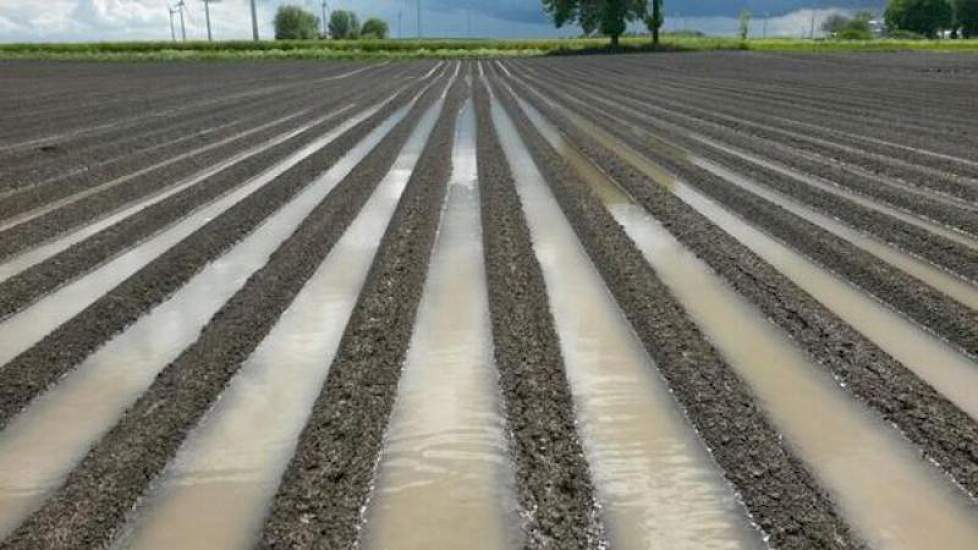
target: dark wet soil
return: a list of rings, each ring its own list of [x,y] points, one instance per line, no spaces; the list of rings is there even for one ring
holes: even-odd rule
[[[636,170],[531,94],[521,94],[561,128],[577,147],[609,174],[681,241],[728,281],[737,291],[749,299],[811,355],[816,363],[826,368],[852,393],[897,427],[930,458],[941,465],[973,496],[978,494],[978,424],[903,365],[892,358],[749,250],[663,188]]]
[[[850,548],[858,546],[845,522],[809,472],[793,454],[760,409],[753,405],[754,398],[748,387],[712,347],[609,212],[532,125],[506,90],[496,85],[496,91],[529,148],[563,210],[588,253],[695,428],[740,495],[753,518],[776,547]]]
[[[197,341],[162,371],[152,385],[126,413],[119,423],[92,449],[59,490],[0,546],[7,548],[64,548],[97,547],[108,542],[136,501],[177,450],[181,442],[281,315],[358,213],[372,191],[386,173],[426,108],[434,99],[436,90],[431,89],[399,124],[303,222],[295,232],[211,320]],[[414,97],[418,84],[404,91],[387,107],[319,152],[276,179],[280,193],[250,202],[274,209],[296,193],[285,193],[289,186],[304,187],[392,112]],[[248,218],[230,209],[230,219],[239,222]]]
[[[451,172],[451,156],[457,116],[467,93],[464,79],[457,79],[447,96],[442,111],[416,165],[379,248],[350,319],[323,388],[318,397],[273,502],[258,545],[263,548],[353,548],[382,447],[384,433],[393,405],[403,362],[406,355]]]
[[[485,254],[495,357],[509,430],[523,530],[529,547],[550,548],[601,548],[606,542],[592,482],[575,423],[574,405],[565,372],[543,275],[533,250],[530,235],[511,173],[491,120],[487,92],[481,84],[476,87],[477,147]]]

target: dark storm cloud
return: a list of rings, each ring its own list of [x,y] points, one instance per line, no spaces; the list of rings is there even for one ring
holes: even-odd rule
[[[878,8],[885,5],[885,0],[665,0],[667,13],[680,13],[691,16],[737,16],[744,8],[758,14],[765,13],[777,15],[814,7],[823,8],[833,7],[844,8]],[[500,20],[524,23],[546,23],[547,18],[542,9],[541,0],[422,0],[431,10],[446,11],[462,10],[470,6],[472,10]]]

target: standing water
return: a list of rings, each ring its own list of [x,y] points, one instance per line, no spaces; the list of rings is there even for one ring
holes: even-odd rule
[[[791,342],[790,338],[765,319],[764,314],[729,287],[711,268],[684,247],[657,221],[636,204],[604,175],[594,169],[580,172],[666,284],[721,354],[752,388],[771,419],[836,500],[850,522],[873,547],[965,549],[978,545],[978,508],[952,486],[936,467],[921,460],[915,450],[884,422],[846,395],[829,375],[817,367]],[[538,112],[522,104],[550,142],[578,166],[587,163]]]
[[[582,436],[604,515],[615,548],[763,548],[759,533],[750,526],[746,514],[679,409],[662,380],[656,374],[656,368],[594,269],[507,115],[494,102],[493,119],[513,173],[548,290],[568,377],[581,423]]]
[[[161,476],[116,543],[117,548],[164,549],[226,549],[246,547],[256,535],[269,502],[288,463],[305,422],[320,391],[365,277],[393,212],[440,109],[440,103],[426,113],[393,166],[353,222],[260,345],[248,359],[215,406],[182,445],[174,461]]]
[[[382,105],[376,105],[354,116],[269,169],[217,200],[197,210],[179,222],[131,248],[83,277],[64,286],[40,299],[28,308],[0,321],[0,367],[41,340],[51,331],[77,314],[158,257],[225,211],[254,193],[297,164],[379,110]]]
[[[42,500],[47,493],[59,484],[95,441],[110,428],[124,411],[152,382],[155,376],[197,338],[201,329],[230,297],[244,285],[251,273],[265,264],[274,251],[333,188],[382,138],[407,111],[406,106],[385,121],[335,164],[223,256],[214,260],[171,297],[104,345],[15,417],[0,435],[0,534],[13,527]]]
[[[607,132],[588,124],[576,115],[552,103],[557,108],[562,110],[575,125],[587,129],[597,141],[707,218],[773,266],[785,276],[882,349],[936,389],[945,397],[974,419],[978,420],[978,362],[839,276],[823,268],[788,246],[758,229],[671,174]],[[546,101],[550,101],[537,92]]]
[[[513,518],[506,514],[514,509],[504,427],[497,392],[497,374],[493,367],[490,326],[480,224],[475,151],[475,116],[470,102],[460,113],[453,156],[453,173],[444,214],[388,431],[376,486],[367,513],[364,540],[366,549],[412,549],[447,548],[496,549],[514,547]]]

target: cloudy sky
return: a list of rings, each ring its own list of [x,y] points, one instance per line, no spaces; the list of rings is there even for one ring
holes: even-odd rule
[[[0,0],[0,42],[151,40],[166,40],[170,38],[170,21],[167,8],[179,0]],[[833,11],[858,7],[879,8],[885,0],[666,0],[667,28],[694,28],[713,34],[733,34],[736,30],[736,14],[747,7],[755,14],[755,33],[762,33],[761,15],[768,13],[767,34],[800,34],[809,24],[809,6],[820,6],[816,13],[820,18]],[[574,28],[554,29],[542,12],[539,0],[421,0],[423,31],[425,36],[467,37],[471,20],[472,35],[484,37],[540,37],[578,34],[579,30]],[[364,17],[375,16],[387,19],[395,36],[400,25],[405,37],[417,34],[416,0],[327,0],[332,9],[352,9]],[[250,38],[250,20],[248,0],[215,0],[211,5],[212,25],[216,39]],[[271,36],[270,20],[279,4],[299,4],[319,12],[320,0],[258,0],[261,34],[266,37]],[[203,0],[184,0],[188,39],[206,38]]]

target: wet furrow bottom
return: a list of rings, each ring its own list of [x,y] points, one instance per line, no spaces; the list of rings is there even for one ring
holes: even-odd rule
[[[978,148],[975,58],[948,54],[793,55],[744,51],[365,63],[97,64],[4,62],[0,68],[0,423],[0,550],[762,550],[978,550]]]
[[[368,549],[495,548],[514,547],[513,518],[506,515],[512,509],[506,443],[496,390],[497,378],[493,367],[486,281],[483,267],[475,152],[475,115],[470,103],[460,115],[453,159],[453,172],[442,222],[388,432],[372,501],[367,512],[363,546]]]

